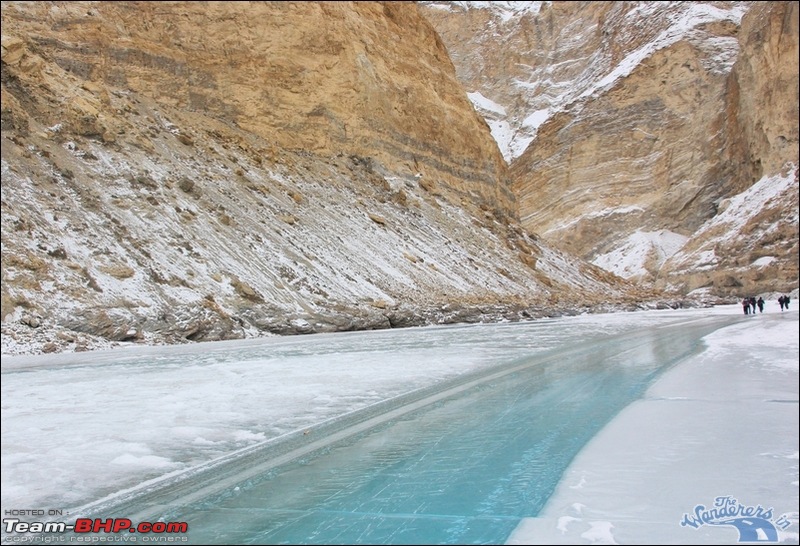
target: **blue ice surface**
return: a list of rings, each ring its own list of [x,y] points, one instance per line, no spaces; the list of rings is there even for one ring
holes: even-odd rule
[[[624,407],[640,397],[653,380],[676,362],[698,350],[701,337],[722,325],[718,323],[645,326],[623,334],[594,336],[586,332],[570,338],[574,346],[542,352],[519,351],[506,375],[491,376],[469,388],[331,445],[325,449],[248,479],[208,498],[170,509],[161,516],[166,521],[187,521],[189,543],[200,544],[502,544],[523,517],[536,516],[552,493],[566,468],[583,446]]]

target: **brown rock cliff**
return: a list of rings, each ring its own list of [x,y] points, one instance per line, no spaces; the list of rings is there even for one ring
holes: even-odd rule
[[[2,302],[3,352],[34,346],[43,351],[86,349],[97,341],[194,341],[248,337],[265,333],[305,333],[531,317],[626,302],[632,287],[607,272],[547,247],[519,227],[505,166],[486,125],[470,105],[435,32],[410,3],[3,2],[2,7]]]
[[[392,169],[423,175],[442,192],[451,189],[485,206],[514,217],[514,202],[503,162],[487,133],[485,123],[475,114],[453,74],[451,62],[436,33],[410,2],[45,2],[28,4],[9,2],[3,4],[4,39],[22,41],[32,51],[91,85],[128,90],[153,98],[156,102],[225,120],[284,149],[309,151],[323,156],[342,153],[374,158]]]

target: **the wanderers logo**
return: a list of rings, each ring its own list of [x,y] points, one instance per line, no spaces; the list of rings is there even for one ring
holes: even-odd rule
[[[696,529],[704,525],[722,526],[727,525],[736,528],[739,533],[739,542],[778,542],[778,528],[785,531],[791,524],[786,513],[773,522],[774,513],[772,508],[765,508],[760,505],[750,506],[740,504],[737,499],[730,496],[720,496],[715,499],[713,508],[709,508],[700,504],[696,505],[692,513],[685,513],[680,522],[681,526],[688,526]]]

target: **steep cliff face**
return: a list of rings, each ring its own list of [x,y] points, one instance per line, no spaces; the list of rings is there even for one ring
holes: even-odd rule
[[[785,170],[787,162],[798,163],[798,78],[800,71],[798,67],[799,5],[795,2],[755,3],[743,19],[740,35],[741,49],[729,80],[729,117],[735,126],[731,132],[738,146],[732,146],[727,150],[732,159],[739,155],[739,161],[750,167],[749,177],[743,176],[738,190],[742,191],[765,174],[771,175]]]
[[[39,351],[76,350],[92,346],[93,340],[202,340],[235,338],[263,333],[301,333],[536,316],[565,308],[626,300],[631,287],[607,272],[548,248],[518,226],[504,164],[486,126],[467,101],[443,46],[412,3],[376,3],[6,2],[2,4],[2,303],[4,352],[34,337]]]
[[[346,2],[215,2],[207,3],[185,2],[49,2],[28,4],[4,3],[5,37],[23,39],[34,52],[79,78],[102,86],[135,92],[163,104],[225,120],[283,149],[308,151],[323,155],[342,153],[373,157],[394,170],[435,178],[440,189],[451,188],[501,212],[510,214],[514,208],[501,156],[485,135],[485,123],[472,111],[452,71],[452,65],[434,30],[410,3]]]
[[[797,6],[793,3],[714,2],[492,3],[427,2],[424,11],[442,35],[473,102],[486,117],[511,166],[522,224],[548,241],[623,276],[683,292],[704,288],[723,294],[791,289],[797,285],[797,188],[791,165],[797,163]],[[766,213],[749,224],[759,230],[742,231],[725,222],[717,222],[713,238],[707,226],[739,195],[763,180],[789,180],[786,190],[771,203],[752,203],[748,218],[763,209],[775,210],[775,221],[766,222]],[[667,262],[678,251],[690,254],[713,243],[726,240],[737,261],[697,259]],[[513,62],[491,62],[494,56],[510,58]],[[757,258],[772,257],[767,270]],[[470,35],[457,28],[465,21]],[[756,188],[748,196],[765,196]],[[466,60],[473,47],[480,53]]]
[[[740,34],[741,49],[726,86],[726,145],[722,151],[722,164],[728,167],[730,184],[716,214],[703,224],[684,247],[667,261],[660,270],[657,287],[687,291],[711,285],[718,293],[734,293],[766,291],[786,291],[797,287],[799,254],[798,247],[798,193],[798,155],[798,84],[800,77],[798,66],[799,11],[797,2],[756,3],[744,17]]]
[[[655,52],[609,89],[575,103],[540,127],[537,139],[513,165],[523,224],[571,252],[591,260],[613,251],[624,237],[637,232],[666,232],[688,238],[715,211],[715,205],[731,184],[731,176],[720,159],[727,135],[719,129],[724,125],[727,72],[720,70],[706,70],[703,65],[715,61],[706,51],[686,40]],[[652,274],[661,264],[654,259]],[[731,39],[717,35],[714,39]]]

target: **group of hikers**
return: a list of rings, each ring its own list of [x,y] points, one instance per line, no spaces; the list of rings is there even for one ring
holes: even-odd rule
[[[757,299],[754,297],[749,297],[742,300],[743,311],[745,315],[756,314],[756,310],[757,308],[759,313],[763,313],[765,302],[761,296]],[[782,312],[784,309],[788,310],[789,308],[790,297],[787,295],[783,295],[778,298],[778,302]]]
[[[748,298],[744,298],[742,301],[743,310],[745,315],[756,314],[756,310],[757,306],[762,314],[765,302],[762,297],[759,297],[757,301],[755,297]]]

